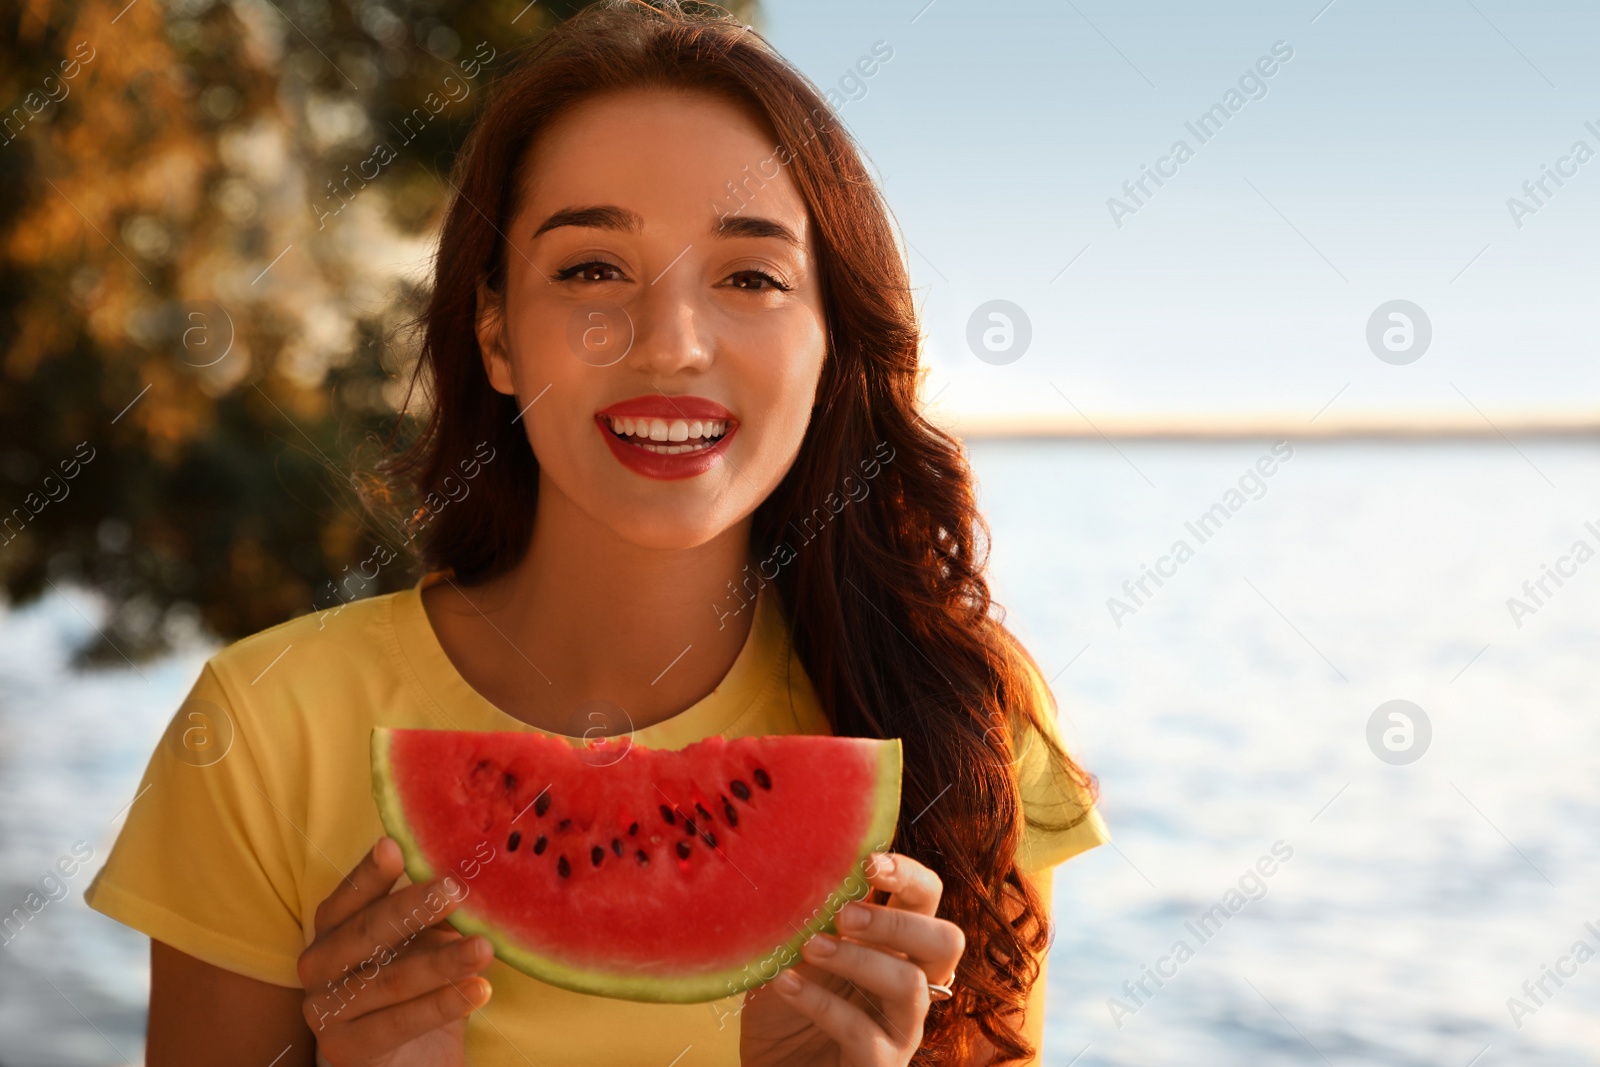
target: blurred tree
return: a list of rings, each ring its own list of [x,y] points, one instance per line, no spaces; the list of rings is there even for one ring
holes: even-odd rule
[[[415,351],[400,327],[418,309],[450,164],[486,88],[515,51],[587,2],[392,0],[26,0],[0,17],[0,418],[0,580],[16,602],[74,582],[99,588],[112,606],[90,660],[138,659],[204,631],[228,640],[352,597],[401,588],[416,579],[404,553],[370,581],[348,579],[379,547],[347,483],[362,444],[394,430]],[[725,4],[745,22],[755,18],[755,0]]]

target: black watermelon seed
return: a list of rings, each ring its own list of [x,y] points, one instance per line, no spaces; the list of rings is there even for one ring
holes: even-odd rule
[[[637,821],[630,824],[627,832],[631,836],[637,835],[639,827]]]
[[[547,811],[550,805],[551,799],[547,790],[540,794],[536,799],[534,805],[536,816],[542,817]]]
[[[621,857],[624,851],[622,842],[618,839],[614,838],[611,844],[612,849],[617,856]]]
[[[566,818],[559,821],[557,825],[557,832],[565,832],[571,829],[572,821],[570,818]]]
[[[752,794],[749,788],[742,780],[733,780],[730,786],[731,790],[737,798],[747,802]]]
[[[723,797],[722,799],[723,803],[724,815],[730,826],[737,826],[738,818],[736,810],[730,801]]]
[[[533,848],[534,855],[539,855],[543,853],[547,846],[547,839],[541,834],[535,841]]]
[[[685,826],[686,834],[691,837],[695,835],[697,831],[694,821],[691,819],[685,818]]]
[[[566,857],[563,855],[559,857],[557,868],[558,873],[561,878],[567,878],[570,874],[570,865]]]
[[[703,805],[698,802],[695,805],[697,811],[702,817],[704,821],[709,822],[713,821],[711,813],[705,809]]]
[[[691,850],[687,841],[679,841],[676,847],[678,856],[683,859],[688,859]]]
[[[717,840],[713,832],[707,831],[702,835],[704,840],[708,847],[716,848],[717,844]]]
[[[765,790],[770,790],[771,786],[771,779],[767,772],[761,768],[757,768],[751,773],[758,786]]]
[[[659,810],[665,822],[670,825],[675,824],[675,818],[672,810],[667,805],[663,804]]]
[[[507,772],[503,774],[503,783],[505,788],[509,791],[514,790],[516,783],[516,778],[514,774]]]
[[[509,851],[515,851],[519,845],[521,840],[521,835],[520,831],[513,831],[509,837],[507,847]]]
[[[636,857],[639,864],[646,864],[648,861],[648,856],[644,850],[641,849],[636,851]]]
[[[594,846],[591,850],[591,859],[594,866],[598,867],[603,860],[604,850],[601,846]]]

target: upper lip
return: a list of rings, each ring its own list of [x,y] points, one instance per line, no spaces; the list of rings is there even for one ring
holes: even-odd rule
[[[732,414],[723,406],[709,399],[691,395],[669,396],[658,393],[643,395],[617,402],[596,413],[604,416],[694,420],[733,420]]]

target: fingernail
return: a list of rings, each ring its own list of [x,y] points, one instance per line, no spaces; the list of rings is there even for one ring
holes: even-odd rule
[[[895,863],[891,854],[885,853],[873,853],[872,858],[874,863],[873,876],[880,876],[892,874],[895,868]]]
[[[467,993],[468,998],[475,1008],[480,1008],[489,1001],[492,995],[492,987],[486,979],[478,978],[470,983],[471,987]]]
[[[774,984],[781,993],[792,994],[799,992],[801,988],[801,981],[798,976],[791,971],[785,970],[775,979]]]
[[[805,944],[809,955],[820,958],[832,957],[837,951],[837,943],[831,938],[825,935],[816,935]]]
[[[460,886],[458,881],[453,877],[446,877],[442,883],[442,887],[446,893],[452,896],[458,895],[460,891]]]
[[[850,931],[860,931],[868,925],[870,918],[870,913],[863,907],[858,904],[849,903],[839,913],[838,922],[839,926]]]

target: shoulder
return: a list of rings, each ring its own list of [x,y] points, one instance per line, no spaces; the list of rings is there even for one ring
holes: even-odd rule
[[[383,830],[370,796],[370,729],[379,716],[405,713],[406,685],[391,613],[404,592],[355,601],[325,612],[311,612],[235,641],[210,656],[158,743],[113,850],[92,887],[90,905],[198,959],[268,983],[296,985],[295,961],[305,942],[305,919]]]
[[[1064,748],[1058,720],[1060,709],[1051,687],[1035,659],[1015,637],[1007,633],[1006,638],[1012,676],[1021,678],[1021,684],[1014,687],[1014,695],[1007,710],[1014,754],[1019,761],[1034,750],[1042,729],[1044,735]]]
[[[1094,775],[1082,766],[1062,727],[1060,707],[1047,680],[1031,655],[1013,637],[1014,665],[1025,681],[1017,701],[1010,710],[1013,762],[1026,820],[1017,862],[1026,870],[1044,869],[1110,839],[1097,807],[1098,783]]]
[[[396,603],[407,591],[364,598],[332,609],[309,612],[237,640],[215,653],[207,663],[220,673],[251,686],[280,667],[287,667],[285,675],[332,663],[356,651],[371,654],[392,630],[392,613]],[[290,661],[288,653],[292,651],[303,653]]]
[[[321,722],[331,717],[315,715],[315,709],[337,707],[342,711],[356,711],[350,704],[367,704],[398,683],[405,673],[394,624],[394,613],[404,597],[416,595],[412,590],[361,599],[330,610],[309,612],[230,643],[207,659],[204,675],[209,675],[216,693],[229,712],[249,722],[270,719],[277,725],[306,716]]]

